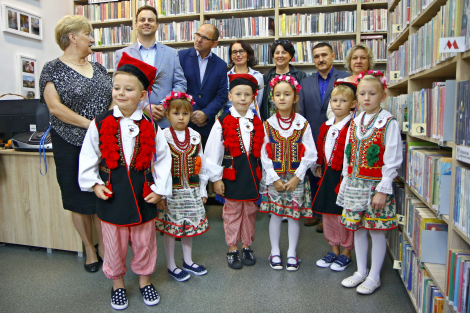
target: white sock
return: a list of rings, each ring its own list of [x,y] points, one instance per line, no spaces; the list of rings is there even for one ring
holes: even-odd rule
[[[368,247],[369,243],[367,233],[368,235],[368,229],[361,228],[354,232],[354,241],[356,256],[357,268],[357,272],[364,277],[367,271],[367,263]]]
[[[288,218],[288,228],[289,248],[287,254],[288,257],[296,257],[296,249],[299,237],[300,230],[300,226],[299,220],[295,220],[291,218]],[[289,264],[296,264],[296,261],[293,259],[288,259],[287,262]]]
[[[174,271],[177,267],[175,263],[174,253],[175,249],[175,237],[168,235],[169,234],[164,234],[164,245],[165,253],[167,261],[167,267],[170,271]],[[173,273],[177,274],[181,272],[181,271],[182,270],[178,269]]]
[[[192,237],[182,237],[182,240],[181,238],[183,252],[184,262],[189,266],[191,266],[193,264],[192,257]],[[196,264],[194,264],[194,267],[196,268],[199,266]]]
[[[269,231],[271,246],[271,255],[280,255],[280,250],[279,245],[280,235],[281,229],[282,217],[278,216],[274,214],[271,214],[271,217],[269,227]],[[272,262],[279,262],[282,260],[278,257],[274,257]]]
[[[371,268],[368,277],[372,278],[377,283],[380,279],[380,274],[386,252],[386,246],[385,231],[381,230],[370,230],[369,232],[371,236],[372,241],[371,262]],[[376,283],[369,279],[364,282],[364,286],[371,287]]]

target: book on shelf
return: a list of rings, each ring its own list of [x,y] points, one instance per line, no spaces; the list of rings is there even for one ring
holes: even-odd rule
[[[204,12],[226,12],[240,10],[249,10],[270,9],[274,9],[275,5],[275,0],[257,0],[259,1],[251,0],[242,1],[232,0],[204,0]]]
[[[104,66],[107,70],[115,70],[115,54],[114,50],[109,52],[95,52],[91,54],[87,57],[87,60],[91,62],[95,62],[99,63]]]
[[[345,4],[349,4],[356,3],[356,0],[279,0],[279,6],[280,8],[284,8],[302,6],[318,6],[324,5]]]
[[[394,182],[392,186],[393,186],[393,191],[395,196],[396,206],[396,214],[403,215],[404,215],[405,209],[405,192],[404,185],[401,183],[396,183]]]
[[[400,131],[407,131],[403,127],[403,123],[408,123],[408,95],[404,94],[396,97],[388,97],[384,102],[384,108],[392,114],[396,118],[399,125]]]
[[[461,21],[460,37],[461,36],[462,36],[466,38],[465,43],[466,41],[466,49],[469,50],[470,48],[470,0],[461,0],[462,2],[462,12],[460,17]]]
[[[387,25],[388,9],[374,9],[372,10],[361,10],[361,32],[374,32],[387,31]]]
[[[120,25],[121,26],[98,28],[94,28],[92,34],[94,38],[95,42],[95,47],[106,46],[121,45],[125,45],[130,44],[135,41],[134,35],[132,31],[132,26]]]
[[[403,45],[399,46],[398,50],[391,52],[388,57],[387,68],[387,80],[392,84],[401,80],[409,76],[408,75],[410,48],[407,40]]]
[[[386,233],[386,238],[388,246],[394,260],[401,260],[400,254],[402,241],[403,241],[403,233],[398,229],[400,228],[394,228],[396,229],[388,230]]]
[[[457,108],[455,113],[456,123],[455,127],[456,131],[455,136],[455,144],[460,145],[470,146],[470,79],[458,82],[457,97]]]
[[[148,5],[156,8],[158,16],[186,15],[189,14],[200,14],[200,0],[137,0],[137,9],[145,5]]]
[[[393,42],[393,40],[397,38],[410,22],[410,0],[400,0],[394,10],[389,16],[389,28],[388,28],[391,32],[390,41]],[[394,25],[400,25],[400,32],[394,32]]]
[[[74,14],[84,16],[92,22],[102,22],[107,20],[132,19],[131,8],[131,0],[120,0],[122,1],[100,3],[96,4],[82,5],[75,5]]]
[[[279,15],[279,32],[280,36],[290,36],[305,35],[326,34],[349,33],[356,33],[356,11],[337,11],[339,12],[303,14],[298,13],[289,15],[285,14]]]
[[[453,222],[455,226],[459,229],[468,237],[470,237],[470,229],[469,225],[470,213],[469,206],[470,208],[470,198],[468,190],[470,190],[470,168],[459,166],[456,167],[455,180],[454,205],[453,216]]]
[[[384,37],[383,35],[362,35],[361,38],[361,42],[369,47],[372,51],[375,61],[386,61],[387,59],[387,41]]]
[[[453,306],[454,310],[458,312],[468,312],[469,308],[469,296],[468,298],[469,288],[470,262],[470,250],[454,249],[450,249],[448,253],[447,270],[447,274],[446,297],[452,307]]]
[[[205,23],[209,23],[217,27],[219,31],[219,39],[235,39],[244,38],[263,37],[274,36],[274,17],[267,17],[261,16],[259,17],[243,17],[239,18],[235,17],[224,19],[219,19],[211,18],[210,20],[206,20]]]
[[[200,20],[195,20],[193,21],[189,21],[166,23],[160,23],[158,29],[156,33],[157,41],[162,43],[167,42],[175,42],[194,41],[194,34],[198,29],[200,25]]]

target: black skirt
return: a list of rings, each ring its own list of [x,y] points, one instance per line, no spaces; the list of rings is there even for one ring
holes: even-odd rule
[[[341,215],[343,208],[337,205],[336,206],[337,195],[335,191],[336,187],[340,183],[341,179],[341,171],[336,171],[328,167],[324,173],[324,167],[322,167],[324,174],[320,181],[320,185],[315,196],[312,206],[312,210],[317,213],[326,214]]]
[[[85,215],[96,214],[96,200],[97,198],[94,192],[82,192],[79,186],[78,179],[79,157],[81,146],[76,146],[69,143],[59,136],[57,132],[51,129],[51,137],[53,148],[54,159],[56,166],[56,173],[58,182],[61,190],[63,207],[67,210]]]

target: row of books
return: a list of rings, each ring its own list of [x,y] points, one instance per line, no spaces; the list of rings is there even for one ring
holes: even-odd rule
[[[275,6],[275,0],[204,0],[204,12],[216,12],[238,10],[247,10],[268,9],[273,9]]]
[[[95,46],[102,46],[123,45],[130,44],[136,41],[135,36],[132,31],[132,26],[121,25],[120,26],[100,28],[94,28],[92,34],[94,38],[95,42]]]
[[[452,23],[457,17],[457,12],[454,6],[456,0],[448,0],[445,5],[440,7],[440,10],[437,15],[419,29],[416,33],[410,35],[409,39],[410,43],[410,48],[413,53],[410,53],[410,59],[409,76],[430,68],[447,59],[456,55],[456,53],[439,53],[439,39],[445,37],[455,37],[457,29],[454,28]]]
[[[407,182],[410,188],[414,190],[419,195],[436,210],[441,214],[449,214],[449,210],[451,187],[451,181],[452,155],[451,151],[442,150],[435,146],[429,146],[424,149],[417,148],[426,144],[420,141],[419,143],[408,143],[407,174]],[[410,149],[411,146],[415,149]]]
[[[91,62],[95,62],[99,63],[104,66],[107,70],[115,70],[115,54],[114,50],[109,52],[95,52],[91,54],[87,57],[87,60]]]
[[[164,23],[160,24],[158,29],[156,33],[156,37],[158,42],[173,42],[194,41],[194,34],[198,29],[200,25],[200,21],[198,20],[193,21],[176,22],[168,23]]]
[[[75,5],[74,14],[84,16],[92,22],[96,22],[108,20],[121,19],[132,19],[131,10],[131,0],[123,0],[118,2],[110,2],[97,4],[83,5]]]
[[[410,2],[410,12],[411,20],[413,20],[427,8],[434,0],[415,0]]]
[[[210,20],[206,20],[205,23],[209,23],[217,27],[220,35],[220,39],[228,38],[228,39],[232,38],[237,39],[237,38],[256,37],[263,37],[274,36],[274,17],[267,17],[261,16],[259,17],[246,17],[238,18],[234,17],[226,19],[219,19],[211,18]]]
[[[388,9],[374,9],[372,10],[361,10],[361,32],[372,32],[387,31],[387,25]]]
[[[149,5],[155,7],[159,16],[183,15],[190,14],[196,14],[200,13],[200,0],[137,0],[137,8],[145,5]]]
[[[313,6],[328,5],[341,4],[356,3],[356,0],[279,0],[279,7],[282,8],[288,7],[307,6]]]
[[[390,40],[391,42],[400,35],[401,31],[403,31],[410,22],[410,0],[400,0],[396,7],[394,11],[390,14],[389,19],[389,29],[392,30],[391,38]],[[399,25],[400,28],[399,31],[393,30],[396,28],[395,25]]]
[[[407,40],[404,44],[399,47],[399,49],[389,54],[388,58],[387,75],[387,79],[391,84],[398,81],[408,77],[409,62],[409,58],[410,48]]]
[[[407,129],[404,129],[404,123],[408,123],[408,101],[409,97],[407,94],[403,94],[396,97],[388,97],[384,102],[383,107],[391,113],[397,120],[399,127],[400,131],[407,131]]]
[[[470,205],[470,199],[468,191],[470,188],[470,169],[462,166],[456,166],[455,181],[454,206],[453,217],[454,225],[470,238],[470,227],[469,223],[470,217],[470,213],[469,209]]]
[[[338,12],[307,14],[295,14],[289,15],[283,14],[279,16],[279,33],[281,36],[304,35],[339,33],[352,33],[356,32],[356,11],[340,11]]]
[[[258,65],[266,65],[273,64],[273,62],[270,51],[271,47],[271,44],[250,44],[250,45],[254,51],[255,56]],[[212,49],[212,52],[218,56],[227,63],[230,63],[231,59],[229,55],[229,46],[220,46],[220,45]]]
[[[447,273],[446,298],[449,300],[449,305],[453,307],[454,311],[461,313],[465,313],[470,311],[470,292],[469,288],[470,284],[470,250],[454,249],[450,249],[448,253]]]
[[[470,48],[470,21],[469,23],[470,17],[470,0],[462,0],[463,4],[462,6],[461,25],[461,31],[460,36],[462,36],[466,38],[465,43],[466,41],[466,49],[469,50]]]
[[[470,78],[469,80],[461,81],[458,84],[457,99],[456,122],[455,143],[459,145],[463,145],[470,146]]]
[[[313,57],[313,47],[317,44],[321,42],[326,42],[330,44],[332,48],[335,55],[335,60],[340,62],[345,60],[347,52],[351,47],[355,45],[355,40],[338,40],[334,41],[311,41],[299,42],[293,43],[296,53],[292,61],[296,63],[309,63],[314,64]]]
[[[366,45],[372,50],[374,58],[377,61],[386,61],[387,57],[387,39],[383,38],[385,36],[381,35],[362,35],[361,38],[361,42]]]

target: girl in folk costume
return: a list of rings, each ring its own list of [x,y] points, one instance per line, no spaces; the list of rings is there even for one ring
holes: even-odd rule
[[[343,178],[337,199],[337,204],[343,207],[342,218],[341,222],[348,230],[355,231],[354,235],[357,269],[354,275],[343,280],[342,285],[346,287],[357,287],[357,292],[363,294],[371,294],[381,285],[380,274],[386,251],[385,231],[398,227],[396,215],[392,183],[402,162],[402,143],[397,121],[391,114],[380,107],[381,102],[386,98],[385,90],[386,86],[384,74],[379,71],[366,71],[357,76],[357,93],[358,103],[365,110],[352,121],[347,135],[343,169]],[[372,238],[371,267],[369,272],[367,268],[368,240],[368,232]]]
[[[270,81],[272,92],[271,98],[277,109],[276,113],[265,122],[265,137],[261,157],[264,171],[263,180],[261,184],[261,192],[262,200],[260,208],[261,212],[272,213],[269,228],[271,245],[270,266],[277,270],[283,269],[280,253],[279,243],[282,218],[288,216],[289,249],[287,253],[287,263],[286,268],[289,272],[298,270],[299,264],[296,254],[296,248],[300,231],[299,218],[312,218],[311,201],[311,191],[309,182],[305,175],[308,169],[315,166],[317,158],[317,153],[310,126],[304,117],[296,113],[296,104],[298,100],[298,92],[301,87],[292,76],[281,75],[274,78]]]
[[[324,236],[332,248],[332,252],[328,252],[326,256],[316,262],[317,266],[325,268],[328,267],[335,271],[342,271],[351,264],[351,251],[354,247],[354,237],[352,232],[348,231],[341,225],[342,207],[336,205],[337,195],[341,180],[341,176],[343,164],[344,151],[346,143],[346,137],[351,119],[351,112],[356,106],[356,84],[347,82],[335,82],[331,95],[330,105],[334,116],[330,119],[321,125],[317,143],[318,157],[317,164],[322,166],[317,167],[313,174],[320,178],[319,186],[313,202],[312,210],[323,215]],[[340,246],[343,246],[343,250],[340,255]]]
[[[250,266],[256,263],[251,246],[254,239],[256,213],[258,209],[256,202],[259,197],[259,181],[262,175],[260,153],[264,135],[264,131],[261,120],[249,108],[257,93],[258,87],[258,81],[250,74],[229,74],[230,88],[229,99],[233,104],[229,111],[218,118],[212,129],[207,142],[205,154],[208,177],[214,184],[214,189],[217,194],[226,198],[223,210],[224,229],[226,242],[229,247],[227,258],[228,266],[233,269],[240,269],[245,265]],[[237,244],[240,239],[242,243],[242,259],[240,260]]]
[[[165,98],[163,105],[166,110],[166,115],[171,124],[169,128],[164,129],[163,133],[170,148],[172,160],[171,172],[173,179],[173,194],[158,203],[158,216],[156,220],[156,229],[164,234],[164,244],[168,270],[169,275],[179,281],[184,281],[190,278],[190,272],[196,275],[204,275],[208,272],[205,267],[192,262],[192,237],[202,234],[209,229],[204,206],[207,200],[206,179],[203,152],[200,134],[191,128],[187,127],[192,111],[192,106],[195,102],[189,94],[172,91],[170,95]],[[181,238],[184,259],[182,270],[176,266],[174,257],[175,243],[175,238]]]
[[[150,279],[150,275],[154,272],[157,254],[154,221],[157,214],[156,204],[162,197],[171,195],[171,178],[170,174],[171,156],[165,139],[159,127],[155,130],[153,124],[144,118],[139,103],[147,98],[147,90],[154,82],[157,69],[124,53],[118,65],[113,84],[113,109],[95,118],[91,123],[84,140],[79,161],[79,183],[82,191],[94,191],[97,196],[97,215],[101,219],[105,250],[103,271],[108,278],[113,280],[113,287],[111,291],[111,306],[115,309],[126,309],[128,302],[123,278],[126,272],[126,256],[130,241],[134,256],[130,265],[133,272],[140,276],[139,283],[144,302],[148,305],[156,305],[160,299]]]

